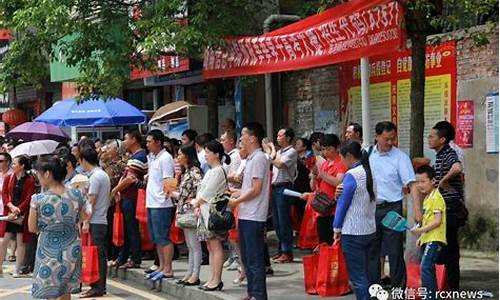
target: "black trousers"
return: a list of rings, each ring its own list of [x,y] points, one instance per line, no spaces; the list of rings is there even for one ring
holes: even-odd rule
[[[106,292],[106,287],[107,265],[107,253],[106,249],[107,239],[107,225],[101,224],[90,224],[90,232],[93,246],[94,245],[97,247],[99,259],[99,267],[100,279],[95,283],[91,284],[91,288],[98,293],[102,293]]]
[[[34,234],[32,238],[28,244],[26,246],[26,250],[23,264],[21,268],[23,272],[29,273],[33,272],[35,263],[36,252],[38,239],[38,235]]]
[[[444,262],[446,270],[449,290],[455,291],[459,291],[460,285],[460,249],[458,239],[458,227],[452,224],[447,223],[446,230],[447,245],[441,250],[440,257],[440,261]]]
[[[108,226],[107,229],[106,246],[107,250],[106,251],[108,259],[115,261],[118,258],[119,248],[113,245],[112,241],[113,231],[113,222],[115,206],[113,205],[108,208],[107,217]]]
[[[394,203],[385,203],[381,205],[377,205],[376,212],[376,228],[377,226],[376,236],[369,248],[368,275],[370,284],[379,284],[380,282],[381,267],[380,262],[382,242],[387,243],[383,245],[389,258],[391,284],[393,288],[400,287],[404,289],[406,286],[406,268],[404,258],[404,251],[403,247],[404,237],[403,233],[397,232],[384,227],[381,222],[385,215],[390,211],[394,211],[401,215],[402,213],[402,200]]]
[[[333,216],[327,216],[325,217],[319,217],[315,220],[317,220],[317,231],[319,243],[328,243],[328,245],[332,245],[333,243]]]

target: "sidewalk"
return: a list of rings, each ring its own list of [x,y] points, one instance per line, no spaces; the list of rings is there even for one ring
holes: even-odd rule
[[[197,289],[197,287],[184,287],[174,284],[176,280],[182,277],[186,270],[187,262],[187,258],[183,256],[178,260],[174,262],[175,280],[166,280],[162,283],[160,295],[166,296],[169,299],[190,299],[195,300],[199,299],[214,300],[238,300],[246,296],[246,287],[235,286],[232,282],[238,275],[238,271],[223,271],[223,276],[224,288],[222,292],[204,292]],[[310,251],[302,251],[296,249],[294,253],[295,257],[294,262],[289,264],[273,264],[274,276],[267,276],[268,299],[273,300],[291,300],[314,299],[323,299],[319,297],[305,294],[304,290],[302,261],[301,257],[310,253]],[[461,268],[462,286],[463,290],[472,291],[484,290],[492,292],[496,297],[489,299],[498,299],[498,277],[499,273],[498,264],[498,256],[496,259],[474,258],[463,256],[461,260]],[[131,284],[152,287],[149,283],[144,281],[143,273],[143,269],[131,269],[127,271],[119,271],[117,280],[124,280]],[[209,266],[202,266],[200,278],[202,282],[208,278]],[[338,300],[349,299],[355,299],[354,294],[333,298]],[[146,261],[142,263],[144,268],[151,266],[152,261]],[[274,243],[271,239],[271,253],[274,253]],[[181,247],[181,253],[185,253],[185,249]]]

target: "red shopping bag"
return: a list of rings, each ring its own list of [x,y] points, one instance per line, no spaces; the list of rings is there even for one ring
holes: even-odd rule
[[[429,297],[424,289],[420,289],[421,287],[421,281],[420,264],[415,262],[410,262],[406,264],[407,274],[407,293],[411,293],[412,299],[425,299]],[[444,265],[436,265],[436,277],[438,290],[447,290],[447,281],[446,270]],[[422,294],[422,297],[419,295]]]
[[[175,222],[172,222],[172,224],[170,230],[170,240],[175,244],[183,244],[185,241],[184,235],[182,229],[176,226],[175,227]]]
[[[148,216],[147,217],[146,198],[146,190],[144,189],[139,189],[138,192],[137,196],[136,211],[136,218],[138,222],[143,224],[147,224],[147,220]]]
[[[85,235],[82,239],[82,263],[81,278],[81,282],[85,284],[91,284],[96,282],[100,279],[99,266],[98,255],[98,251],[96,246],[92,245],[90,233]]]
[[[302,249],[314,249],[319,243],[317,232],[317,222],[315,217],[314,212],[310,204],[314,195],[315,194],[311,193],[307,202],[304,213],[297,243],[297,246]]]
[[[340,244],[336,244],[329,246],[325,244],[320,246],[319,255],[316,288],[319,295],[323,297],[336,296],[340,296],[350,292],[351,288],[350,289],[347,267],[344,256],[341,249]]]
[[[151,239],[149,232],[149,230],[147,224],[139,223],[139,229],[141,240],[141,247],[142,251],[152,251],[154,248],[154,244]]]
[[[124,245],[124,219],[120,206],[120,200],[118,196],[115,201],[115,210],[113,216],[113,229],[112,240],[114,246],[120,247]]]
[[[238,242],[237,241],[239,240],[238,225],[238,207],[236,207],[233,212],[235,219],[235,228],[231,229],[228,231],[229,235],[229,240]]]
[[[314,295],[318,294],[316,287],[317,275],[319,258],[319,254],[312,254],[314,255],[304,256],[303,259],[304,279],[305,291],[307,294]]]

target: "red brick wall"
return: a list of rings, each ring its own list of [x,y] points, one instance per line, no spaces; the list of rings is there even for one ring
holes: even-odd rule
[[[338,67],[336,64],[331,66],[286,73],[283,77],[282,92],[285,101],[287,101],[289,106],[288,119],[288,124],[296,130],[297,136],[302,136],[309,135],[314,131],[315,123],[314,116],[315,112],[324,111],[333,111],[338,115],[340,108],[339,94]]]
[[[461,39],[457,41],[457,80],[471,80],[498,76],[499,72],[499,49],[498,26],[497,29],[492,33],[488,35],[489,44],[483,47],[476,47],[472,39],[468,38]]]

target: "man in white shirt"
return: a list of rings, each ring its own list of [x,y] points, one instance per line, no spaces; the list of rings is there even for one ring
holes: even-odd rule
[[[240,139],[240,147],[249,154],[248,155],[243,177],[243,181],[241,191],[233,193],[233,199],[230,200],[229,206],[234,207],[238,206],[238,223],[239,235],[242,259],[246,272],[248,281],[246,299],[253,300],[267,300],[265,261],[265,228],[269,204],[269,192],[270,188],[269,179],[270,166],[269,161],[261,148],[264,131],[261,125],[257,123],[249,123],[243,127]]]
[[[230,164],[225,164],[224,168],[227,174],[227,180],[228,178],[230,188],[240,188],[241,184],[238,178],[235,178],[238,169],[241,163],[241,159],[239,151],[236,147],[237,139],[237,134],[233,131],[226,131],[220,136],[220,141],[223,146],[225,153],[229,155],[230,159]]]
[[[271,162],[273,166],[272,193],[272,208],[274,228],[280,241],[278,253],[271,258],[276,263],[289,263],[293,261],[293,239],[291,217],[291,199],[283,193],[285,189],[293,189],[293,184],[295,180],[297,172],[297,165],[298,153],[294,148],[292,142],[294,138],[294,131],[290,128],[285,128],[278,131],[277,137],[277,141],[280,147],[276,154],[272,153],[271,158]]]
[[[204,150],[205,144],[206,144],[210,141],[215,139],[216,138],[209,133],[205,133],[200,135],[195,138],[195,146],[198,153],[198,159],[200,163],[200,167],[204,174],[206,174],[209,169],[209,166],[206,159],[205,148]]]
[[[156,280],[160,280],[164,278],[173,278],[172,260],[174,252],[174,248],[170,238],[170,228],[174,215],[174,208],[171,199],[166,195],[165,191],[166,183],[174,178],[174,161],[172,157],[163,147],[165,136],[160,130],[152,130],[147,134],[146,145],[150,153],[148,157],[148,175],[146,191],[146,205],[148,212],[148,225],[153,243],[156,244],[160,265],[157,271],[148,275],[148,279]]]

